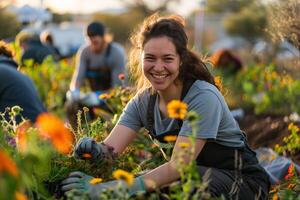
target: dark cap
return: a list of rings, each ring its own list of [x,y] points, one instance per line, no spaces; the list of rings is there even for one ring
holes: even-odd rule
[[[105,28],[103,24],[99,22],[93,22],[89,24],[87,28],[87,35],[90,37],[99,35],[97,36],[103,36],[105,32]]]

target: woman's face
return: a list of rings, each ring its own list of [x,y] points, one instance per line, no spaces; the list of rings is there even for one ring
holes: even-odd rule
[[[176,51],[176,48],[172,41],[166,36],[161,37],[153,38],[148,41],[144,46],[142,54],[142,62],[143,72],[145,76],[150,82],[152,86],[155,90],[162,91],[166,91],[176,85],[174,83],[178,76],[179,72],[180,58]]]

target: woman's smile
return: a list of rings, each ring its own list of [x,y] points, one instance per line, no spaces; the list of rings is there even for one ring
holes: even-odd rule
[[[165,36],[163,37],[158,37],[150,39],[144,46],[143,57],[143,71],[145,76],[150,82],[153,88],[159,91],[164,91],[173,88],[174,83],[178,76],[179,72],[179,67],[180,59],[175,47],[170,38]]]

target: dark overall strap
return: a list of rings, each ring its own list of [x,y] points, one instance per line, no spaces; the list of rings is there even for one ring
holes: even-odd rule
[[[149,133],[151,137],[156,139],[161,142],[166,142],[162,139],[166,136],[169,135],[178,135],[178,134],[183,122],[182,120],[177,120],[178,125],[179,129],[178,130],[174,130],[158,135],[157,136],[154,127],[155,122],[154,119],[154,110],[156,99],[158,94],[156,91],[155,93],[150,95],[150,97],[147,109],[147,127],[146,127],[149,131]],[[189,80],[184,82],[183,86],[180,100],[182,101],[195,81],[196,80]]]
[[[109,67],[108,58],[110,54],[111,50],[111,44],[109,43],[106,49],[104,57],[104,67],[93,69],[95,68],[91,68],[90,61],[89,57],[86,62],[87,69],[86,72],[86,76],[89,81],[90,86],[93,91],[101,91],[109,89],[111,86],[111,68]]]

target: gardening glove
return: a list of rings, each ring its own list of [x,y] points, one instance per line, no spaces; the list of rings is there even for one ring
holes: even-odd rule
[[[73,192],[73,195],[77,196],[81,196],[85,194],[87,194],[88,195],[90,199],[99,199],[101,193],[107,190],[119,190],[123,192],[128,192],[129,196],[144,193],[146,192],[144,183],[141,177],[138,177],[134,179],[131,185],[129,185],[125,182],[121,180],[116,180],[97,184],[97,180],[92,177],[81,172],[73,172],[71,173],[70,173],[69,177],[62,182],[62,187],[61,189],[64,193]]]
[[[94,92],[90,92],[85,94],[80,97],[80,102],[85,105],[88,106],[98,106],[104,103],[104,101],[103,100],[99,98],[99,95],[103,93],[104,92],[98,91]]]
[[[68,101],[75,102],[79,100],[80,98],[80,90],[78,89],[74,89],[72,90],[68,90],[66,94],[66,97]]]
[[[74,154],[75,158],[84,159],[89,159],[92,161],[100,161],[107,157],[109,153],[112,153],[113,149],[112,150],[108,148],[105,144],[101,143],[97,143],[93,138],[85,137],[86,138],[81,138],[76,145],[75,148]]]

